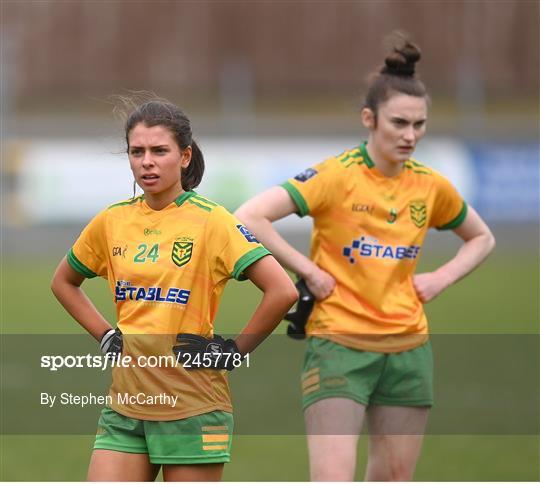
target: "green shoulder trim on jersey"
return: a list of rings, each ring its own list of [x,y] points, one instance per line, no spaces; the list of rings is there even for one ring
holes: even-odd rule
[[[240,281],[248,279],[243,273],[245,269],[261,258],[271,254],[265,247],[260,246],[253,249],[247,253],[242,256],[236,263],[233,270],[232,275],[233,278]]]
[[[459,213],[453,220],[446,224],[437,228],[437,230],[445,230],[454,229],[460,226],[463,222],[464,221],[468,211],[468,207],[466,202],[464,201],[461,209]]]
[[[363,163],[363,159],[359,146],[350,150],[345,151],[336,157],[338,161],[339,161],[347,168],[353,165]]]
[[[208,205],[212,207],[217,207],[218,205],[217,203],[213,202],[208,199],[197,194],[195,194],[192,198],[192,200],[195,200],[201,203]]]
[[[77,272],[86,278],[93,278],[97,276],[97,274],[90,270],[81,262],[78,259],[74,254],[72,247],[67,254],[67,261],[72,268]]]
[[[175,202],[179,207],[183,202],[187,200],[191,204],[196,206],[208,212],[211,212],[213,208],[219,205],[199,195],[194,191],[189,191],[181,195]]]
[[[303,196],[293,184],[288,181],[280,185],[288,192],[292,199],[295,203],[298,209],[300,217],[303,217],[309,213],[309,208]]]
[[[140,195],[140,196],[132,198],[126,201],[119,202],[111,205],[107,208],[108,210],[116,207],[128,205],[131,205],[143,200],[144,199],[144,195]]]
[[[363,159],[363,163],[370,168],[373,168],[375,165],[368,153],[367,150],[366,145],[367,147],[367,141],[364,141],[360,146],[359,148]]]
[[[184,201],[188,200],[191,197],[197,194],[196,193],[195,191],[188,191],[183,193],[175,200],[175,204],[178,206],[182,205]]]
[[[193,205],[194,205],[208,212],[212,212],[212,208],[196,201],[191,198],[187,201]]]
[[[415,173],[420,174],[433,175],[432,170],[428,167],[420,163],[413,159],[408,159],[404,164],[404,168],[409,169]]]

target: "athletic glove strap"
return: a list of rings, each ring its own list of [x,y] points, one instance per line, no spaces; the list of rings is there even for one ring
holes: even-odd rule
[[[234,339],[225,339],[217,334],[212,338],[206,338],[199,335],[186,333],[179,333],[176,339],[177,343],[172,349],[177,358],[177,361],[186,369],[214,369],[231,371],[240,366],[244,357],[239,351]]]
[[[114,357],[122,353],[123,346],[123,340],[121,331],[117,328],[115,329],[111,329],[105,332],[102,337],[100,342],[100,346],[102,353],[108,356]]]

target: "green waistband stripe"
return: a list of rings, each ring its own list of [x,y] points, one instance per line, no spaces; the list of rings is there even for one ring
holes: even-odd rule
[[[243,273],[245,269],[261,258],[272,254],[265,248],[260,246],[253,249],[244,255],[237,261],[231,274],[233,278],[240,281],[247,279]]]
[[[295,186],[291,183],[287,181],[281,185],[287,191],[298,208],[299,214],[302,217],[309,214],[309,208],[305,200],[301,194]]]
[[[66,259],[70,266],[77,272],[86,278],[93,278],[98,275],[89,269],[81,262],[78,259],[74,254],[72,247],[68,253]]]
[[[466,217],[468,209],[467,203],[464,201],[461,209],[459,213],[453,220],[442,226],[436,228],[439,230],[445,230],[454,229],[458,227],[462,224]]]

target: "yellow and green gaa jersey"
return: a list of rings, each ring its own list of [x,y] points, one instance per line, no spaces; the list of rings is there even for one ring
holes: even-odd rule
[[[314,222],[311,244],[311,260],[336,279],[336,288],[328,298],[316,304],[307,325],[307,333],[332,340],[349,347],[371,351],[398,352],[416,347],[427,340],[427,322],[423,307],[414,290],[412,279],[428,228],[453,229],[459,226],[466,217],[467,206],[450,182],[439,173],[412,159],[405,162],[403,171],[395,177],[386,177],[376,168],[363,144],[312,167],[283,184],[296,205],[299,216],[312,215]]]
[[[83,231],[66,257],[72,268],[87,278],[98,276],[107,279],[116,305],[118,326],[124,335],[123,356],[144,356],[149,365],[113,369],[113,381],[110,392],[113,409],[126,416],[148,420],[175,420],[216,410],[232,411],[226,372],[207,369],[187,371],[183,367],[161,362],[156,369],[156,358],[164,355],[175,357],[172,351],[177,333],[193,333],[208,337],[213,336],[213,324],[224,287],[229,279],[245,280],[243,273],[246,268],[269,253],[240,222],[222,207],[190,191],[184,193],[170,205],[159,211],[152,210],[142,197],[115,204],[98,214]],[[178,396],[176,404],[158,395]]]

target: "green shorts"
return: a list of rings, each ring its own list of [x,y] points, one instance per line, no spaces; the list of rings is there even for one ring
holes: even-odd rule
[[[308,346],[305,357],[302,378],[303,409],[320,400],[333,397],[349,398],[363,405],[433,406],[433,361],[430,341],[412,350],[396,353],[379,353],[352,349],[325,339],[311,337],[308,341]]]
[[[93,449],[103,449],[131,453],[141,453],[148,454],[151,464],[195,464],[224,463],[230,461],[230,453],[232,438],[233,414],[221,411],[216,411],[183,419],[170,421],[152,421],[135,419],[121,415],[107,406],[102,411],[98,424],[98,430]]]

